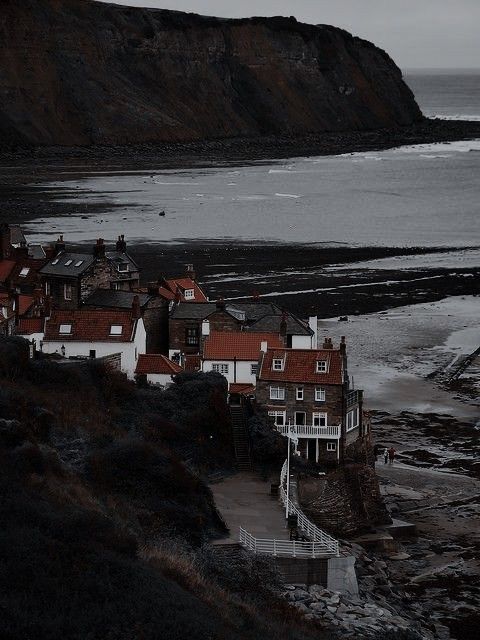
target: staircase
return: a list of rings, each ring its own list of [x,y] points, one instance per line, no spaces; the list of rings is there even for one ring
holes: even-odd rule
[[[239,470],[250,470],[251,466],[250,447],[243,407],[239,405],[231,405],[230,409],[234,449],[235,455],[237,462],[237,466]]]

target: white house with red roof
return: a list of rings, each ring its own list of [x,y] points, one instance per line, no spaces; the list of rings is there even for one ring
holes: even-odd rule
[[[75,310],[54,310],[49,318],[45,322],[45,329],[42,348],[44,353],[57,353],[67,358],[72,357],[84,357],[97,358],[117,354],[121,354],[121,369],[130,378],[134,377],[139,355],[146,352],[146,330],[140,312],[138,299],[136,299],[130,310],[101,309],[82,308]]]
[[[279,334],[271,333],[223,332],[218,332],[212,331],[204,340],[202,355],[202,368],[203,372],[214,371],[224,375],[230,385],[234,384],[255,385],[259,359],[261,352],[271,348],[283,348],[283,341]]]
[[[137,363],[135,373],[137,379],[143,379],[149,383],[165,387],[172,383],[172,376],[183,371],[182,367],[165,356],[161,354],[140,354]]]

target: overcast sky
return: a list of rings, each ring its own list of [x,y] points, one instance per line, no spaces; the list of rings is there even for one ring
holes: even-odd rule
[[[480,68],[480,0],[108,0],[124,5],[165,8],[228,17],[246,17],[254,15],[293,15],[303,22],[332,24],[346,29],[352,33],[372,41],[387,51],[402,69],[423,67],[448,68]]]

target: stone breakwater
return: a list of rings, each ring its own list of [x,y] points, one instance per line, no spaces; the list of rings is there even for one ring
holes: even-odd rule
[[[409,604],[412,597],[392,581],[387,562],[368,555],[362,546],[355,544],[344,543],[346,550],[357,558],[357,573],[359,580],[359,596],[341,594],[327,589],[320,585],[285,585],[282,597],[303,614],[307,620],[319,619],[337,630],[342,637],[363,638],[382,638],[388,633],[408,632],[408,638],[422,640],[447,640],[451,637],[448,627],[434,617],[430,620],[426,617],[420,617],[415,609],[410,609]]]

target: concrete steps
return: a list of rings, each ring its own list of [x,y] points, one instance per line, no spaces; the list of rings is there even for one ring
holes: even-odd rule
[[[238,470],[247,470],[251,469],[250,445],[246,426],[246,422],[243,407],[234,405],[230,407],[232,427],[233,443]]]

